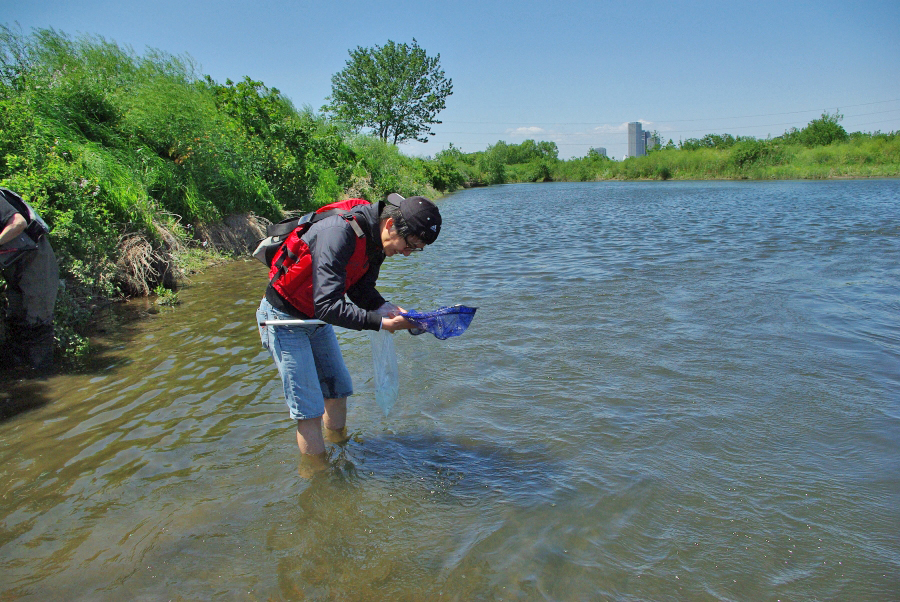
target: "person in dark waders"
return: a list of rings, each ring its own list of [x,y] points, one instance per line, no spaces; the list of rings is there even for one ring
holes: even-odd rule
[[[300,472],[306,475],[326,467],[325,438],[337,444],[346,440],[347,397],[353,393],[351,377],[345,364],[332,325],[354,330],[390,330],[416,329],[416,325],[400,315],[402,308],[386,301],[375,287],[384,258],[420,251],[437,239],[441,226],[441,216],[435,204],[423,197],[404,198],[392,193],[386,200],[372,204],[359,198],[327,205],[317,211],[342,210],[313,223],[304,231],[296,230],[287,238],[271,264],[269,285],[257,311],[257,322],[294,319],[317,319],[326,324],[290,326],[273,325],[259,326],[262,345],[271,353],[280,375],[291,418],[297,421],[297,443],[301,453]]]
[[[59,285],[57,260],[50,244],[46,225],[20,196],[7,189],[0,188],[0,267],[6,283],[7,310],[5,318],[6,339],[3,354],[4,366],[15,368],[24,366],[45,373],[52,368],[54,344],[54,308]]]

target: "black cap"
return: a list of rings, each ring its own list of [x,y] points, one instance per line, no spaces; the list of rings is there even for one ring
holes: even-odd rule
[[[437,238],[440,232],[442,220],[437,206],[427,198],[420,196],[405,198],[398,194],[392,192],[387,198],[388,202],[400,208],[402,216],[411,232],[426,244],[432,244]]]

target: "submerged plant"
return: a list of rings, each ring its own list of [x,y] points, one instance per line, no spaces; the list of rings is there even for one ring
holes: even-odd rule
[[[181,303],[178,295],[178,291],[167,289],[161,285],[159,285],[154,289],[154,293],[157,297],[156,302],[157,305],[169,306],[173,307]]]

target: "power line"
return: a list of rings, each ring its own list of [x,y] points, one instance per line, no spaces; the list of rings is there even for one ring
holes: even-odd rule
[[[775,113],[729,117],[715,117],[696,119],[681,119],[677,120],[659,119],[658,122],[667,122],[674,123],[737,119],[745,119],[774,116],[798,114],[816,112],[823,110],[821,108],[805,110]],[[484,121],[443,121],[443,123],[450,124],[489,124],[494,125],[503,123],[511,125],[604,125],[606,124],[599,122],[510,122]],[[900,101],[900,97],[895,99],[876,101],[851,105],[845,105],[844,108],[852,108]]]
[[[527,132],[518,133],[509,131],[499,132],[487,132],[443,131],[438,133],[441,135],[477,135],[481,136],[486,135],[507,136],[514,135],[518,136],[537,135],[550,135],[562,137],[570,136],[600,135],[598,134],[614,135],[625,134],[624,130],[620,131],[576,133],[547,132],[549,131],[527,133]],[[724,128],[730,130],[740,130],[792,126],[797,125],[797,121],[777,123],[739,126],[732,126]],[[708,131],[708,128],[704,129],[672,130],[664,130],[658,132],[661,134],[672,134],[687,133],[703,131]],[[885,111],[887,112],[868,113],[850,116],[855,117],[878,114],[888,113],[893,111]]]
[[[808,113],[813,112],[817,112],[822,109],[809,109],[811,110],[795,111],[780,113],[773,113],[747,116],[700,119],[666,120],[660,120],[674,123],[698,121],[723,120],[726,119],[747,119],[751,118],[775,116]],[[844,108],[851,108],[863,106],[868,106],[876,104],[881,104],[900,101],[900,99],[891,99],[893,100],[878,101],[847,106]]]
[[[459,142],[434,143],[434,146],[444,149],[448,147],[452,144],[460,148],[462,144],[479,146],[483,145],[488,146],[496,143],[498,140],[493,139],[486,141],[471,141],[471,140]],[[595,142],[569,142],[558,140],[551,140],[561,146],[589,147],[595,147],[601,143]],[[662,134],[707,132],[705,130],[683,130],[677,131],[660,132],[662,138],[669,137]],[[875,121],[855,125],[854,127],[858,127],[883,124],[883,121]],[[567,136],[574,136],[580,134],[559,134],[554,137],[561,138]],[[771,126],[757,126],[760,127],[774,127],[778,123]],[[484,135],[484,133],[473,133],[470,134]],[[625,141],[620,143],[624,145]],[[617,142],[613,144],[621,144]]]
[[[533,135],[545,134],[557,136],[580,136],[604,134],[612,135],[617,134],[625,134],[624,130],[617,130],[605,132],[580,132],[572,134],[557,132],[526,132],[518,133],[507,131],[500,132],[452,132],[442,131],[437,133],[441,135],[449,135],[462,136],[469,135],[486,136]],[[796,125],[798,121],[785,121],[787,122],[749,125],[738,125],[723,128],[731,130],[741,130],[774,127],[780,127]],[[870,113],[858,113],[854,115],[844,115],[844,119],[849,118],[863,117],[871,115],[882,115],[899,111],[900,109],[891,109],[886,111],[874,111]],[[703,131],[694,129],[686,130],[662,130],[659,134],[680,134]],[[554,124],[558,125],[579,125],[577,124]],[[696,121],[690,118],[683,121]],[[778,113],[779,116],[787,113]]]

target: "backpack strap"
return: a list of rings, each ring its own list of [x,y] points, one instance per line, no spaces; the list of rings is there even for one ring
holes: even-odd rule
[[[323,212],[312,212],[299,217],[287,219],[277,223],[267,226],[266,231],[267,235],[271,237],[285,236],[288,235],[299,226],[307,223],[312,224],[333,215],[349,216],[351,212],[341,209],[334,209]],[[354,231],[360,236],[355,227]]]
[[[349,224],[353,230],[357,238],[363,238],[365,235],[355,217],[351,215],[345,215],[344,218]]]

